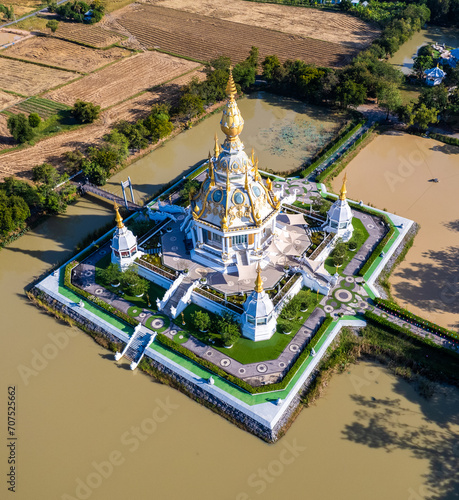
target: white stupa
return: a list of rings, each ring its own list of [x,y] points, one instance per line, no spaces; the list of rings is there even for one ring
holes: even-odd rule
[[[343,241],[347,241],[351,238],[353,231],[352,219],[353,217],[351,209],[346,199],[346,192],[347,194],[346,186],[347,174],[345,174],[339,198],[332,205],[327,214],[327,218],[322,227],[324,231],[337,234]]]
[[[257,273],[257,277],[255,283],[255,289],[248,297],[243,306],[244,312],[242,316],[242,332],[243,336],[254,341],[269,340],[276,331],[277,319],[274,310],[273,304],[269,296],[263,289],[261,274],[261,268],[258,264]]]
[[[119,212],[119,206],[115,203],[114,207],[116,212],[116,216],[115,220],[117,225],[111,244],[112,253],[111,254],[111,262],[118,265],[123,270],[133,263],[138,254],[137,241],[137,237],[123,224],[123,220]]]

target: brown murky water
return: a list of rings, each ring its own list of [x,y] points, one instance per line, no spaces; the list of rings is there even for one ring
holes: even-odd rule
[[[287,494],[297,498],[360,500],[425,499],[432,490],[440,494],[439,498],[453,498],[459,411],[457,391],[440,393],[431,403],[421,399],[408,384],[394,377],[378,366],[363,362],[333,380],[326,394],[315,407],[302,412],[286,436],[276,445],[267,445],[169,387],[157,383],[138,372],[131,372],[126,364],[117,365],[110,354],[77,329],[69,328],[32,306],[24,297],[23,288],[52,264],[69,257],[75,245],[84,235],[107,222],[113,215],[110,207],[80,199],[65,215],[50,219],[0,253],[1,338],[4,349],[1,366],[0,424],[2,444],[0,497],[24,500],[116,500],[125,498],[192,499],[280,499]],[[6,425],[7,387],[16,385],[17,403],[17,491],[14,496],[7,491],[6,476],[7,470]]]
[[[405,260],[393,273],[391,280],[394,296],[405,307],[446,327],[458,328],[459,322],[459,278],[457,266],[459,255],[459,205],[457,201],[459,190],[459,148],[443,144],[437,141],[399,133],[380,135],[368,145],[346,168],[348,175],[348,196],[352,199],[361,200],[416,221],[421,227],[413,246],[409,251]],[[341,185],[343,172],[332,182],[335,192]],[[431,182],[433,178],[438,178],[439,183]]]
[[[332,116],[321,108],[304,104],[294,100],[280,98],[271,94],[259,93],[264,98],[260,99],[255,95],[237,101],[245,122],[244,129],[241,137],[249,157],[252,146],[259,159],[260,170],[270,169],[280,172],[287,172],[297,168],[304,161],[312,156],[333,134],[340,126],[340,116]],[[106,188],[115,193],[121,193],[120,182],[126,180],[129,175],[134,186],[135,197],[141,199],[150,198],[165,183],[184,174],[194,165],[201,160],[207,158],[208,151],[214,151],[214,134],[218,133],[219,145],[223,142],[224,136],[220,128],[221,113],[219,111],[185,133],[181,134],[158,149],[130,166],[129,171],[125,170],[112,177]]]
[[[434,26],[430,26],[426,29],[423,29],[419,32],[415,33],[412,38],[405,43],[394,55],[389,61],[392,64],[406,74],[410,73],[413,67],[413,57],[415,57],[419,48],[426,43],[444,43],[448,46],[459,47],[459,30],[457,29]]]

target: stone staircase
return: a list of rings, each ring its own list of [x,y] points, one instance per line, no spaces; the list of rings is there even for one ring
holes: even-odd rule
[[[182,297],[184,296],[191,284],[188,282],[183,281],[177,288],[164,307],[163,311],[167,316],[173,317],[172,313],[171,308],[176,308]]]

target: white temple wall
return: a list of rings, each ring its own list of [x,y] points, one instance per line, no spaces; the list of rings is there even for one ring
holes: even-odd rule
[[[191,301],[195,304],[209,311],[218,315],[222,315],[228,313],[234,316],[240,321],[241,319],[241,314],[239,314],[234,311],[207,298],[198,293],[194,292],[191,295]]]
[[[164,288],[169,289],[173,281],[158,274],[140,265],[137,265],[138,272],[139,276],[143,277]]]

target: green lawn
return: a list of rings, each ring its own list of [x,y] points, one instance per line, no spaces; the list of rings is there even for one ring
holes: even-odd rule
[[[368,232],[363,224],[359,218],[354,217],[352,222],[354,229],[354,233],[359,232],[364,236],[362,236],[363,245],[369,236]],[[360,247],[359,247],[354,251],[347,250],[345,256],[343,265],[339,268],[338,272],[340,275],[350,261],[353,258]],[[327,271],[332,275],[336,273],[336,268],[333,264],[333,257],[329,256],[325,261],[324,265]]]
[[[122,297],[137,307],[148,310],[152,312],[157,312],[156,299],[158,298],[162,299],[166,291],[165,289],[149,281],[149,291],[142,297],[138,297],[125,294]],[[96,283],[102,286],[105,286],[98,277],[98,270],[105,269],[110,263],[112,255],[108,254],[95,263],[96,271]],[[117,288],[109,287],[110,291],[117,293],[119,289]],[[147,295],[150,302],[150,305],[148,305]]]
[[[288,335],[281,333],[279,328],[275,333],[270,340],[256,342],[242,337],[236,341],[232,348],[228,349],[221,344],[219,334],[211,331],[205,334],[194,329],[191,315],[198,310],[205,311],[194,304],[189,305],[184,312],[185,325],[182,325],[182,321],[180,317],[175,322],[189,333],[205,343],[212,346],[229,357],[241,363],[246,364],[277,359],[307,318],[312,312],[323,297],[323,295],[311,294],[312,302],[308,309],[305,313],[300,313],[299,317],[292,322],[292,334]],[[208,313],[213,322],[217,318],[214,314]],[[209,338],[216,343],[209,342]]]

